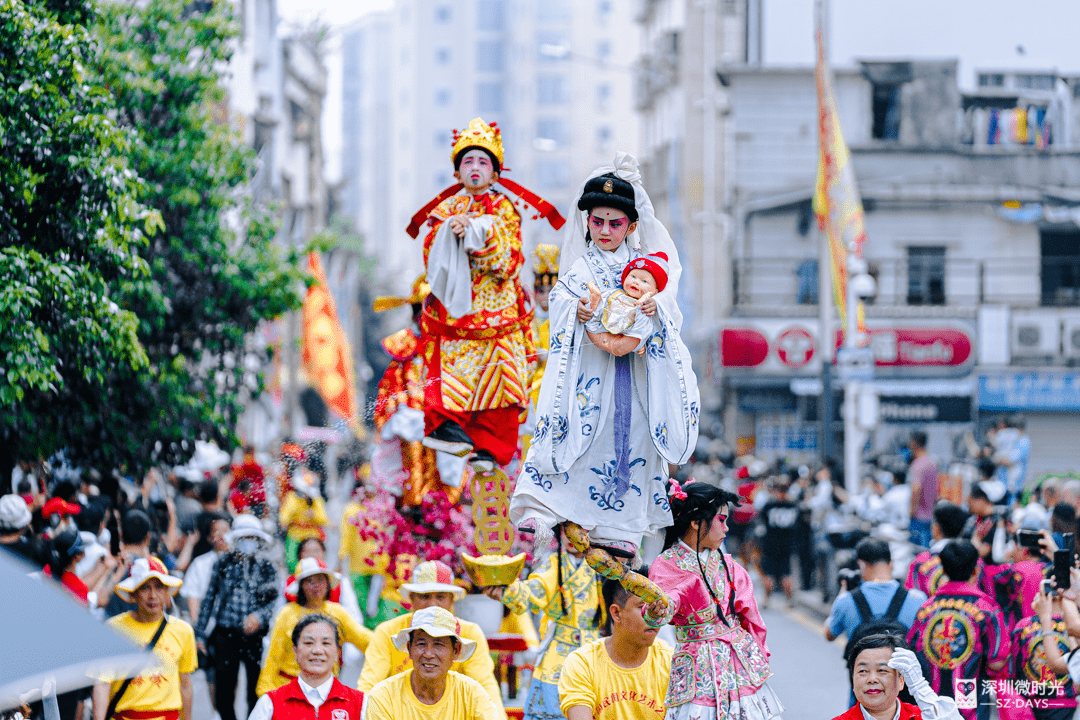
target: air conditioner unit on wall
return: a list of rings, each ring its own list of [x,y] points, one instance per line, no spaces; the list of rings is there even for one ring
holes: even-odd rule
[[[1072,358],[1080,358],[1080,318],[1066,318],[1063,323],[1063,331],[1062,342],[1064,350],[1064,356]]]
[[[1012,321],[1011,346],[1013,356],[1058,356],[1061,351],[1061,322],[1056,314],[1020,315],[1014,314]]]

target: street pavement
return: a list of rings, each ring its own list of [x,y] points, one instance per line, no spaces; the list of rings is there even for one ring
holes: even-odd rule
[[[843,641],[827,642],[821,631],[822,622],[802,608],[788,609],[781,595],[774,595],[770,607],[761,611],[767,630],[767,642],[770,652],[770,666],[774,674],[769,682],[785,707],[784,720],[829,720],[847,710],[849,687],[842,659]]]

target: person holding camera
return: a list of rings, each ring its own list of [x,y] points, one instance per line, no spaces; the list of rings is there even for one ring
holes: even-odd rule
[[[1033,614],[1018,623],[1012,633],[1012,643],[1015,651],[1011,656],[1010,676],[1019,680],[1028,680],[1033,686],[1027,699],[1045,701],[1031,703],[1035,720],[1070,720],[1076,711],[1077,703],[1075,686],[1065,656],[1073,657],[1070,649],[1073,644],[1067,633],[1065,615],[1069,612],[1076,616],[1076,604],[1064,599],[1057,593],[1051,580],[1043,580],[1039,591],[1033,600],[1030,609]]]

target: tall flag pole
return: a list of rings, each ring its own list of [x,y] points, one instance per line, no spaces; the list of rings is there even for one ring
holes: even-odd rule
[[[861,258],[863,244],[866,239],[864,213],[848,148],[844,140],[837,110],[831,70],[827,64],[824,45],[824,15],[823,0],[816,0],[816,44],[817,58],[815,71],[818,105],[819,135],[819,162],[813,206],[820,228],[825,234],[830,251],[833,298],[840,320],[840,326],[846,334],[847,322],[846,292],[847,276],[847,254],[852,253]],[[865,332],[862,301],[858,305],[858,325],[860,332]]]
[[[319,254],[312,251],[309,255],[309,269],[316,282],[309,287],[303,310],[302,360],[304,370],[312,384],[329,408],[346,422],[357,437],[363,438],[357,407],[356,394],[350,344],[341,327],[333,298],[329,291]]]

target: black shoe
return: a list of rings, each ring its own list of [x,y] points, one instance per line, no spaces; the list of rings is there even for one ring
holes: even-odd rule
[[[492,453],[484,449],[477,449],[475,456],[469,461],[475,473],[487,473],[492,471],[496,465],[495,459]]]
[[[472,440],[460,425],[452,421],[446,421],[430,434],[424,437],[421,443],[426,447],[460,457],[464,456],[472,452],[474,447]]]

